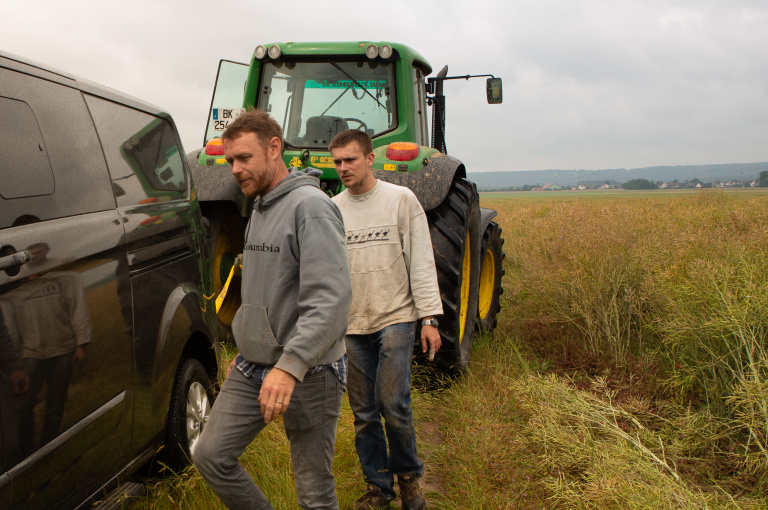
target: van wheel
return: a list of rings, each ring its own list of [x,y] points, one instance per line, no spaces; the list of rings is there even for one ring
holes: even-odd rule
[[[439,206],[427,212],[440,292],[443,306],[443,313],[439,327],[444,346],[438,353],[436,360],[443,367],[451,371],[464,370],[468,365],[477,314],[480,267],[480,246],[481,234],[479,230],[480,216],[478,195],[475,184],[462,178],[456,178],[452,184],[447,196]]]
[[[483,236],[481,246],[482,266],[480,279],[477,328],[480,333],[486,333],[494,330],[497,322],[497,315],[500,310],[500,298],[503,291],[502,278],[505,273],[502,266],[505,255],[502,248],[504,240],[501,236],[502,229],[497,223],[492,221],[488,226]]]
[[[161,460],[170,468],[176,470],[181,469],[191,463],[191,456],[208,419],[214,399],[213,386],[210,382],[208,375],[200,361],[195,359],[182,357],[180,361],[173,387],[166,428],[165,446],[161,452]]]

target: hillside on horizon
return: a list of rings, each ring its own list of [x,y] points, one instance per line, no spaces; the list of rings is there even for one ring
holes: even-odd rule
[[[753,163],[719,164],[701,165],[661,166],[627,169],[581,170],[546,170],[479,172],[468,173],[468,178],[477,184],[478,189],[483,190],[503,189],[531,185],[542,186],[551,182],[565,187],[598,182],[603,183],[622,184],[634,179],[646,179],[652,181],[671,182],[675,180],[682,182],[698,179],[703,182],[720,182],[737,180],[750,182],[757,179],[760,171],[768,171],[768,162]]]

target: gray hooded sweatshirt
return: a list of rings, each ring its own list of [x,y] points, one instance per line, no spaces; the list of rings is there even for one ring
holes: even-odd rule
[[[276,367],[290,373],[302,381],[308,369],[336,361],[344,355],[347,319],[352,297],[350,276],[342,216],[334,203],[319,189],[318,170],[300,171],[292,167],[288,176],[264,196],[255,202],[245,236],[241,293],[242,305],[235,316],[232,327],[236,344],[244,359],[259,365]]]

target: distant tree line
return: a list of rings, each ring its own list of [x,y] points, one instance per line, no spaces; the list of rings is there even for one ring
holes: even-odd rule
[[[619,187],[626,190],[650,190],[663,188],[670,189],[701,188],[725,188],[757,186],[762,187],[768,187],[768,171],[761,171],[755,182],[738,180],[709,182],[704,182],[697,178],[681,182],[676,179],[667,182],[661,181],[654,181],[647,179],[633,179],[620,185],[615,181],[588,181],[580,182],[578,187],[573,185],[572,189],[580,189],[593,190],[601,188],[615,188]],[[529,191],[542,186],[538,183],[533,185],[528,184],[520,186],[489,188],[478,187],[479,191],[485,192],[502,191]],[[565,189],[570,188],[566,185]]]
[[[640,190],[659,189],[656,183],[646,179],[633,179],[623,184],[622,183],[622,188],[628,190]]]

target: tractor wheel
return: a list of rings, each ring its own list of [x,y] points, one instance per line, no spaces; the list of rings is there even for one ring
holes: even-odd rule
[[[226,282],[234,263],[235,257],[243,252],[245,226],[247,221],[234,211],[229,212],[215,211],[206,216],[210,223],[210,262],[213,274],[214,292],[213,301],[219,295]],[[240,277],[234,277],[230,283],[226,296],[217,314],[220,340],[234,342],[231,329],[231,324],[241,303],[240,289]]]
[[[500,297],[503,292],[502,277],[505,273],[502,266],[505,255],[502,248],[504,240],[501,236],[502,230],[497,223],[492,221],[487,227],[482,239],[481,248],[482,261],[479,290],[477,328],[480,333],[491,332],[496,327],[497,315],[500,310]]]
[[[439,327],[444,345],[436,359],[443,367],[453,371],[459,371],[467,368],[475,327],[480,270],[480,248],[481,234],[479,230],[480,213],[478,196],[475,184],[462,178],[456,178],[453,183],[444,201],[437,207],[427,212],[443,308],[443,313]]]

